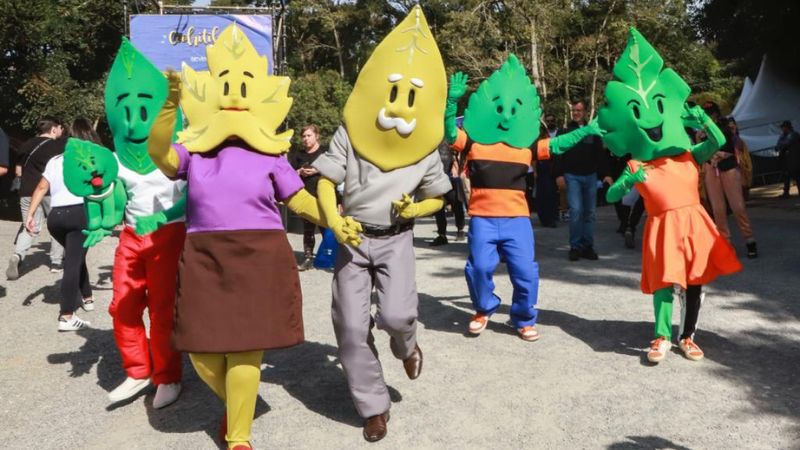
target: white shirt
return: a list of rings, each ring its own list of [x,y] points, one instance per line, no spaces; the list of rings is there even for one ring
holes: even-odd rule
[[[66,206],[79,205],[83,204],[83,199],[72,194],[65,185],[63,174],[63,155],[57,155],[49,160],[46,165],[42,176],[48,181],[51,199],[50,203],[51,207],[62,207]]]
[[[166,177],[158,168],[147,174],[141,174],[131,170],[118,162],[119,170],[118,176],[125,186],[127,197],[125,213],[125,224],[135,228],[137,216],[149,215],[169,209],[182,197],[186,185],[186,181],[173,181]],[[184,221],[183,216],[169,223]]]

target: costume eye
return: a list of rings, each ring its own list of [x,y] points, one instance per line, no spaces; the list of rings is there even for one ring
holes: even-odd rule
[[[632,107],[633,113],[636,119],[640,119],[640,111],[637,105],[633,105]]]
[[[516,114],[516,107],[513,107],[512,105],[511,114],[514,115]]]
[[[229,93],[229,86],[228,82],[225,82],[224,85],[224,93],[223,93],[226,97]]]
[[[657,101],[657,105],[659,113],[662,114],[663,114],[664,110],[663,103],[661,98],[660,97]]]
[[[408,106],[412,108],[415,100],[415,91],[416,90],[412,89],[409,91],[408,100]]]
[[[128,106],[125,106],[126,118],[127,121],[130,122],[131,118],[130,110]]]
[[[396,101],[398,91],[397,86],[393,86],[390,93],[390,102],[392,102],[392,103]]]
[[[243,81],[240,88],[241,97],[246,98],[247,94],[246,85]]]
[[[147,111],[145,107],[143,105],[140,109],[140,116],[142,121],[147,121]]]
[[[498,105],[497,108],[497,112],[498,114],[502,114],[503,113],[503,109],[502,105]]]

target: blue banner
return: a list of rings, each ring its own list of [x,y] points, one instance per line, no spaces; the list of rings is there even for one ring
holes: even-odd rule
[[[267,56],[270,73],[274,73],[272,35],[272,17],[268,15],[132,15],[130,25],[131,41],[137,49],[151,60],[158,69],[165,70],[169,68],[180,70],[183,62],[196,70],[207,70],[206,46],[214,43],[218,35],[229,25],[234,22],[243,30],[259,53]]]

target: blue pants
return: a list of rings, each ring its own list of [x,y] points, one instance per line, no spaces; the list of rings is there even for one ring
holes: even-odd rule
[[[571,249],[592,248],[594,243],[593,236],[595,217],[597,189],[597,175],[593,173],[589,175],[578,175],[566,173],[565,178],[567,186],[567,197],[570,215],[569,229]]]
[[[512,305],[510,314],[513,325],[517,328],[535,324],[537,316],[536,303],[537,303],[539,278],[538,264],[535,260],[533,232],[529,217],[498,218],[473,216],[470,221],[468,237],[470,254],[465,269],[466,278],[474,308],[479,313],[491,315],[498,309],[501,301],[494,293],[493,274],[499,262],[501,252],[507,264],[509,274],[513,287]]]

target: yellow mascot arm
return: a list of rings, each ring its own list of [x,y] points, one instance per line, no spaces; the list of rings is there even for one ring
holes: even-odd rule
[[[317,199],[304,189],[301,189],[286,200],[285,205],[292,211],[305,219],[323,227],[328,227],[328,223],[322,219]]]
[[[149,155],[157,167],[168,177],[174,177],[178,171],[179,160],[177,152],[173,149],[171,145],[177,114],[177,110],[180,98],[180,75],[174,71],[170,71],[167,75],[169,86],[169,90],[168,97],[163,107],[155,119],[149,135],[147,147]]]
[[[403,199],[401,200],[392,202],[395,209],[402,218],[406,219],[410,219],[427,216],[435,213],[441,209],[444,205],[444,201],[443,197],[438,197],[425,199],[419,202],[414,202],[412,198],[407,194],[403,194]]]
[[[323,219],[327,226],[334,234],[338,242],[343,244],[347,244],[353,247],[357,247],[361,241],[359,234],[362,230],[360,223],[356,221],[351,217],[342,218],[339,214],[336,198],[335,186],[334,182],[327,178],[321,177],[317,185],[318,205]]]

